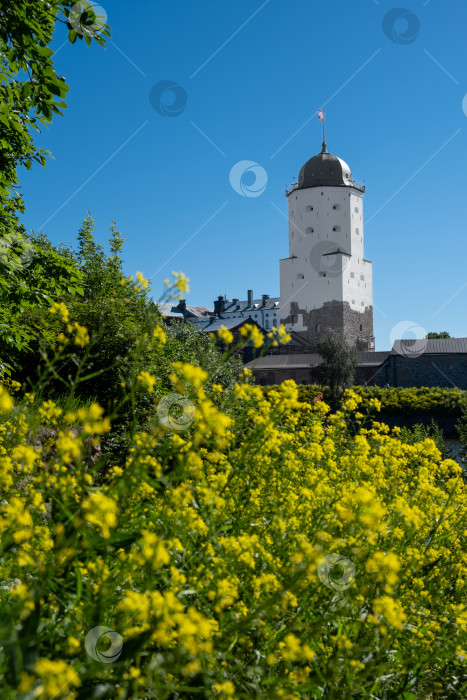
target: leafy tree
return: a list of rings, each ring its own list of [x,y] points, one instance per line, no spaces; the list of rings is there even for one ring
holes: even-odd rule
[[[94,12],[90,3],[56,0],[33,2],[29,0],[0,0],[0,54],[1,58],[0,93],[0,212],[0,232],[17,230],[17,213],[25,209],[17,190],[19,165],[29,169],[34,161],[45,165],[46,152],[36,147],[32,133],[51,123],[55,114],[61,114],[66,105],[64,100],[69,89],[63,76],[57,74],[53,60],[54,52],[50,47],[57,22],[68,27],[70,43],[74,43],[77,38],[84,39],[89,45],[93,39],[104,46],[104,36],[110,36],[107,25]]]
[[[106,254],[102,245],[96,243],[94,236],[94,221],[90,214],[85,219],[78,235],[77,266],[82,279],[83,295],[67,294],[61,297],[68,309],[71,322],[77,322],[88,330],[91,345],[82,349],[76,348],[77,359],[84,361],[86,374],[92,373],[92,381],[79,383],[75,390],[82,396],[96,396],[101,404],[111,411],[124,398],[126,385],[130,384],[140,369],[147,369],[153,347],[152,336],[154,329],[160,322],[160,316],[149,295],[149,283],[140,276],[140,283],[124,277],[120,255],[124,240],[114,223],[111,224],[109,241],[110,255]],[[68,368],[64,375],[59,375],[58,379],[69,383]]]
[[[336,331],[328,331],[323,337],[318,346],[318,352],[324,360],[324,366],[319,368],[323,382],[329,386],[331,395],[331,400],[333,404],[337,404],[340,399],[345,388],[352,386],[354,382],[356,368],[359,362],[359,354],[357,349],[349,344],[344,335]]]
[[[27,241],[27,248],[22,244],[22,251],[14,254],[10,251],[3,256],[0,248],[0,369],[9,372],[20,369],[29,353],[37,353],[39,339],[46,342],[51,341],[53,332],[45,312],[54,299],[58,299],[66,295],[83,294],[82,275],[72,252],[61,246],[57,247],[52,245],[45,235],[38,234],[24,237],[23,241]]]
[[[444,332],[429,332],[426,337],[428,339],[440,339],[451,338],[450,334],[446,331],[442,331]]]
[[[89,1],[51,0],[32,2],[28,0],[0,0],[0,276],[0,369],[11,370],[19,353],[30,348],[35,335],[44,331],[34,327],[32,308],[47,307],[53,298],[66,292],[79,291],[79,277],[72,259],[40,238],[27,236],[24,228],[19,222],[19,215],[26,209],[18,188],[18,169],[23,166],[29,170],[35,161],[45,166],[47,152],[35,146],[33,134],[52,122],[54,115],[61,114],[66,105],[64,100],[69,89],[64,78],[56,72],[53,59],[54,53],[50,46],[57,23],[68,27],[69,42],[73,43],[79,38],[89,44],[94,40],[102,46],[109,31],[103,19],[96,16]]]

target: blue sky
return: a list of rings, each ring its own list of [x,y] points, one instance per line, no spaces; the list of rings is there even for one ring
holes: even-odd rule
[[[376,349],[389,349],[392,328],[407,320],[429,331],[447,330],[458,338],[467,336],[465,309],[467,300],[465,159],[467,134],[467,74],[466,47],[467,6],[463,0],[401,0],[403,9],[388,18],[383,32],[383,19],[398,5],[387,0],[297,0],[178,1],[144,0],[131,4],[122,0],[102,0],[113,35],[107,47],[66,44],[66,32],[59,27],[54,41],[56,69],[70,84],[69,107],[37,141],[54,154],[47,166],[20,174],[28,211],[23,220],[28,229],[44,230],[54,242],[75,243],[77,231],[88,209],[96,220],[96,238],[105,243],[110,221],[115,220],[126,239],[124,254],[126,274],[139,270],[152,279],[154,297],[160,296],[164,280],[173,270],[185,272],[190,279],[189,303],[207,305],[219,294],[244,298],[249,287],[258,295],[279,295],[279,259],[288,255],[287,202],[283,190],[295,179],[302,164],[321,149],[321,125],[315,114],[318,108],[325,107],[328,150],[349,162],[355,180],[365,181],[365,255],[373,261]],[[259,197],[241,197],[228,182],[231,168],[241,160],[255,161],[267,172],[267,186]],[[182,86],[173,108],[179,114],[169,117],[156,111],[150,101],[151,89],[164,80]],[[170,110],[170,94],[166,92],[157,104]]]

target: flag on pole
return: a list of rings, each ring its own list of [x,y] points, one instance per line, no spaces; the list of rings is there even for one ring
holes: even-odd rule
[[[320,121],[324,123],[324,111],[322,110],[318,110],[318,116],[320,120]]]

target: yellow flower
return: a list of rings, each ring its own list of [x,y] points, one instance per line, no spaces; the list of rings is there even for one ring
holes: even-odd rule
[[[142,531],[142,544],[141,553],[146,563],[150,563],[153,569],[159,569],[164,565],[170,563],[170,556],[162,541],[155,533],[148,531]]]
[[[229,345],[233,343],[234,337],[232,333],[231,333],[223,324],[217,334],[220,339],[222,340],[225,345]]]
[[[258,348],[262,346],[264,342],[264,338],[263,334],[259,328],[250,324],[246,324],[240,328],[240,335],[245,339],[245,343],[251,343],[254,348]]]
[[[83,504],[83,512],[85,520],[91,524],[96,525],[100,530],[104,538],[108,539],[110,536],[110,530],[116,526],[117,522],[118,507],[116,502],[101,492],[95,492],[86,499]]]
[[[75,322],[72,324],[68,324],[67,329],[70,334],[74,332],[75,334],[74,340],[74,344],[80,347],[85,347],[90,341],[89,333],[86,327],[82,326],[79,323]]]
[[[161,345],[165,344],[167,339],[166,336],[164,329],[160,326],[156,326],[156,327],[153,332],[153,337],[155,338],[156,342],[160,344]]]
[[[367,572],[374,575],[376,574],[376,580],[387,583],[391,586],[394,586],[398,580],[398,573],[400,569],[400,563],[399,558],[395,553],[391,552],[385,553],[378,551],[371,556],[366,563],[365,568]]]
[[[230,681],[226,681],[222,683],[216,683],[214,686],[214,690],[219,693],[221,693],[227,696],[232,696],[235,692],[235,688],[234,684]]]
[[[147,289],[147,288],[150,283],[149,279],[145,279],[141,272],[137,272],[136,275],[139,284],[143,289]]]
[[[69,319],[69,311],[66,305],[62,302],[59,303],[53,302],[51,307],[49,309],[50,314],[56,314],[56,313],[60,315],[63,322],[68,323]]]
[[[154,390],[154,386],[156,381],[155,377],[150,374],[149,372],[145,371],[141,371],[137,377],[137,381],[145,387],[151,394]]]
[[[272,347],[277,347],[281,344],[288,344],[291,340],[291,336],[286,330],[285,326],[282,324],[280,324],[279,328],[273,327],[271,331],[267,335],[267,337],[271,342]]]
[[[14,403],[13,399],[5,389],[0,385],[0,413],[7,413],[12,410]]]
[[[390,625],[399,630],[403,630],[403,624],[407,617],[400,603],[396,601],[390,596],[383,596],[373,601],[373,607],[375,614],[383,616]]]
[[[177,288],[180,293],[185,293],[189,291],[189,280],[182,272],[178,273],[173,271],[173,276],[175,280],[174,286]]]
[[[76,459],[76,460],[80,459],[82,454],[81,441],[71,432],[66,432],[60,431],[59,436],[56,441],[56,447],[64,462],[71,462]]]
[[[41,685],[36,694],[50,699],[62,697],[73,698],[75,694],[69,692],[72,687],[79,687],[81,683],[80,679],[74,668],[62,660],[52,660],[44,658],[36,662],[35,669],[41,680]]]

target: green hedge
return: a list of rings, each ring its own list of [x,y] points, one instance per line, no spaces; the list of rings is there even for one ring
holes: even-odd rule
[[[376,397],[381,403],[381,417],[385,414],[400,414],[405,416],[424,415],[428,417],[432,414],[449,417],[460,418],[463,406],[467,405],[467,392],[458,389],[434,388],[398,388],[362,387],[358,386],[353,388],[364,400],[360,410],[364,411],[366,401]],[[299,399],[304,402],[310,402],[321,392],[326,402],[330,400],[329,388],[316,385],[299,385]],[[277,386],[264,386],[263,390],[266,396],[272,390],[277,389]]]

